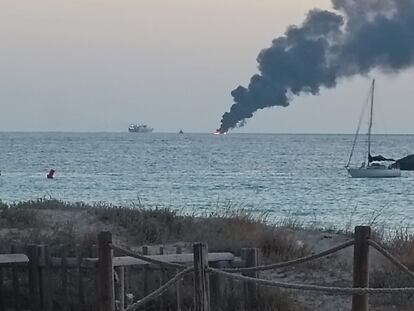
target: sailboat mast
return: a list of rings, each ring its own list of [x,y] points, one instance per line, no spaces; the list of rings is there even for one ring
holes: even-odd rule
[[[374,100],[375,82],[375,78],[372,82],[371,95],[371,99],[370,116],[368,132],[368,165],[371,152],[371,137],[373,118],[373,110]]]

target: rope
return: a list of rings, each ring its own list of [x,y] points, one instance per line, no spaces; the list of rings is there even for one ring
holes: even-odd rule
[[[289,261],[272,264],[253,267],[243,268],[235,268],[223,269],[220,271],[231,272],[229,273],[247,272],[262,271],[275,269],[294,265],[303,263],[324,257],[353,245],[355,240],[350,240],[339,245],[333,248],[327,250],[320,253],[304,257]]]
[[[414,293],[414,288],[353,288],[331,287],[321,286],[315,285],[295,284],[261,279],[234,274],[226,272],[213,268],[209,268],[208,271],[213,273],[237,280],[253,283],[260,285],[272,287],[291,289],[309,291],[313,291],[324,292],[329,294],[344,295],[357,295],[374,294],[397,293]]]
[[[413,278],[414,278],[414,272],[404,265],[396,258],[389,252],[379,244],[376,242],[370,239],[368,241],[369,245],[376,249],[378,251],[395,265],[401,270],[406,273]]]
[[[122,254],[130,256],[144,261],[150,263],[161,266],[162,267],[174,269],[181,269],[185,268],[185,266],[180,264],[170,263],[154,259],[147,256],[141,255],[136,253],[119,247],[112,244],[111,243],[111,248],[116,251],[120,252]]]
[[[370,98],[371,90],[362,108],[359,119],[358,123],[357,130],[354,137],[353,142],[352,148],[349,157],[349,159],[345,167],[348,168],[351,162],[352,157],[355,149],[355,147],[358,137],[363,119],[368,102],[369,98]]]
[[[136,310],[150,301],[158,298],[165,292],[173,285],[181,279],[184,275],[193,271],[195,267],[191,267],[184,270],[183,270],[177,274],[171,279],[159,288],[148,295],[127,307],[125,311],[131,311]]]

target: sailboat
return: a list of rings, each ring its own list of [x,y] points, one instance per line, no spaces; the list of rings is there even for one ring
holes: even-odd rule
[[[367,157],[367,163],[363,162],[360,167],[351,167],[350,165],[353,154],[359,133],[361,122],[361,117],[355,136],[349,159],[347,164],[345,167],[351,177],[356,178],[382,178],[401,177],[401,172],[399,168],[391,166],[384,164],[388,161],[395,162],[395,160],[390,158],[386,158],[380,155],[376,156],[371,156],[371,141],[373,120],[374,102],[375,80],[374,78],[371,85],[370,94],[370,110],[368,132]]]

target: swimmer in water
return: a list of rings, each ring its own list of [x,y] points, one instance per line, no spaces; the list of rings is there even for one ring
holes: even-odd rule
[[[49,179],[53,179],[54,177],[55,170],[53,169],[51,169],[47,175],[48,180]]]

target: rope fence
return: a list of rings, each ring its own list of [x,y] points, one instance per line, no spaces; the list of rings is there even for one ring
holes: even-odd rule
[[[259,264],[259,249],[255,248],[242,249],[240,259],[229,253],[209,253],[207,243],[194,243],[192,253],[181,254],[181,249],[174,254],[147,256],[113,244],[111,233],[107,231],[99,233],[97,253],[89,258],[83,258],[78,255],[72,258],[62,257],[60,269],[62,273],[62,283],[66,280],[66,290],[68,269],[77,269],[79,276],[77,281],[79,290],[79,305],[86,306],[82,290],[82,274],[86,275],[85,270],[90,268],[95,277],[96,301],[92,294],[93,307],[100,311],[132,311],[143,310],[149,306],[148,302],[155,301],[156,309],[163,310],[172,303],[170,295],[176,290],[177,310],[182,310],[183,292],[188,292],[187,285],[183,288],[183,282],[193,281],[194,311],[210,311],[210,293],[219,304],[227,292],[227,280],[233,280],[243,287],[243,298],[246,306],[255,305],[260,297],[260,286],[275,288],[321,293],[328,295],[352,296],[352,311],[369,311],[369,295],[394,294],[405,294],[407,298],[414,297],[414,282],[408,283],[403,282],[390,288],[376,288],[369,285],[370,250],[374,249],[383,258],[385,263],[390,263],[414,280],[414,271],[402,263],[400,259],[379,243],[371,239],[371,228],[366,226],[357,226],[355,230],[354,238],[321,252],[287,261],[263,265]],[[353,246],[353,283],[339,288],[336,283],[329,281],[320,284],[316,282],[296,281],[268,277],[264,279],[259,277],[259,272],[280,268],[291,267],[323,258]],[[52,298],[49,272],[52,267],[47,258],[47,246],[32,245],[28,250],[28,258],[12,254],[4,254],[0,261],[0,269],[13,269],[12,273],[0,274],[0,290],[4,284],[13,287],[13,296],[18,297],[19,290],[14,288],[18,279],[14,273],[14,265],[18,265],[22,259],[28,266],[28,285],[31,299],[30,303],[33,310],[47,310]],[[131,270],[137,270],[140,274],[138,278],[143,284],[142,292],[140,286],[131,287],[132,280],[137,279],[132,275]],[[0,297],[0,310],[9,309],[11,303]],[[78,302],[72,303],[66,298],[62,304],[72,308]],[[155,277],[152,281],[148,276],[148,271],[153,271]],[[128,269],[136,265],[141,267],[138,269]],[[345,255],[352,256],[351,251]]]
[[[139,254],[135,252],[119,247],[115,245],[111,244],[110,246],[113,250],[118,252],[121,254],[125,255],[142,260],[146,262],[160,266],[164,268],[175,269],[182,269],[186,268],[186,266],[179,264],[166,262],[154,259],[144,255]]]
[[[149,301],[154,300],[158,298],[170,288],[183,278],[184,276],[185,275],[194,271],[194,267],[190,267],[178,273],[171,279],[159,288],[143,298],[132,304],[128,306],[125,310],[126,311],[131,311],[135,310],[149,302]]]
[[[371,240],[368,240],[369,245],[375,249],[379,252],[390,261],[395,265],[401,270],[407,274],[412,278],[414,279],[414,272],[412,272],[409,268],[404,265],[396,258],[389,252],[383,247],[378,243],[370,239]]]
[[[352,311],[368,311],[368,295],[401,293],[406,294],[414,294],[414,287],[396,288],[369,288],[369,248],[371,247],[375,249],[410,277],[414,278],[414,273],[383,247],[370,238],[370,227],[360,226],[355,228],[354,239],[342,243],[319,253],[283,262],[257,266],[257,262],[251,263],[247,261],[244,263],[251,266],[240,268],[213,268],[208,266],[208,252],[206,243],[195,243],[193,251],[193,266],[189,267],[180,264],[162,261],[139,254],[114,245],[108,241],[108,249],[116,251],[121,254],[129,256],[166,268],[174,269],[179,272],[172,278],[153,292],[128,306],[125,311],[134,311],[151,301],[160,298],[168,289],[182,281],[183,277],[193,272],[195,311],[210,311],[210,295],[209,274],[229,279],[240,281],[250,286],[248,291],[255,291],[255,285],[295,290],[321,292],[331,295],[339,295],[352,296]],[[345,249],[354,245],[354,254],[353,287],[347,287],[325,286],[309,284],[298,284],[264,279],[260,279],[256,272],[288,267],[320,259]],[[246,295],[246,299],[253,299],[257,293],[250,292]],[[101,311],[108,311],[113,309],[108,308]],[[113,274],[107,276],[113,279]],[[104,256],[104,260],[111,260]],[[102,269],[102,273],[108,270]],[[113,266],[111,261],[108,265]]]
[[[288,283],[270,280],[261,279],[230,273],[219,269],[209,268],[208,271],[213,273],[219,275],[229,278],[234,279],[241,281],[253,283],[264,286],[298,290],[311,291],[323,292],[328,293],[334,295],[359,295],[372,294],[399,293],[414,293],[414,288],[352,288],[332,287],[313,285],[298,284]]]
[[[321,258],[325,257],[329,255],[337,252],[350,246],[354,245],[354,241],[350,240],[328,250],[312,255],[304,257],[289,261],[272,264],[253,267],[244,268],[240,268],[220,269],[223,271],[231,273],[240,273],[253,272],[270,270],[285,267],[291,266],[308,262]]]

